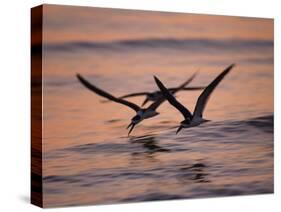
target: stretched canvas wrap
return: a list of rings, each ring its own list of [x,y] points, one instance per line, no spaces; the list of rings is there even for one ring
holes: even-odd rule
[[[159,200],[184,199],[273,193],[273,49],[274,45],[273,32],[273,19],[161,12],[52,5],[42,5],[31,9],[31,80],[32,132],[31,165],[31,202],[41,207],[53,207],[79,205],[120,203]]]

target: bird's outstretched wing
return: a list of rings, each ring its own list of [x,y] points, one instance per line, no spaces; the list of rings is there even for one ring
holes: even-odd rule
[[[176,92],[177,92],[180,87],[172,92],[169,92],[169,91],[163,84],[155,75],[154,77],[155,81],[157,85],[161,91],[163,95],[168,101],[168,102],[181,112],[185,119],[191,119],[192,117],[192,115],[188,109],[184,107],[181,103],[177,101],[175,97],[172,95]]]
[[[204,110],[209,98],[211,94],[214,90],[216,87],[221,81],[229,72],[235,65],[236,64],[231,64],[231,65],[226,68],[226,69],[222,71],[222,73],[217,76],[204,90],[198,98],[196,105],[194,110],[193,117],[202,117],[203,113]]]
[[[202,86],[197,86],[195,87],[185,87],[180,90],[184,91],[182,90],[189,91],[198,90],[202,90],[206,88]],[[171,92],[177,89],[178,88],[166,88]]]
[[[186,81],[177,87],[173,90],[170,92],[173,94],[177,93],[179,91],[184,89],[187,85],[191,83],[197,74],[197,72],[195,73]]]
[[[119,97],[119,98],[123,98],[121,99],[126,98],[138,96],[142,96],[147,95],[150,93],[148,92],[136,92],[138,93],[133,93],[124,95]]]
[[[79,74],[76,75],[79,81],[87,88],[97,94],[105,98],[115,102],[118,103],[125,105],[129,107],[135,111],[138,112],[140,109],[141,108],[137,105],[131,102],[127,101],[126,100],[115,97],[107,92],[102,90],[89,82],[85,79]]]

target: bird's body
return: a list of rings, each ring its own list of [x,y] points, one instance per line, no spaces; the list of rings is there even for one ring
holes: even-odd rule
[[[142,111],[142,115],[143,119],[146,119],[151,118],[155,116],[159,115],[159,113],[152,109],[148,108],[146,109],[144,109],[143,113]]]
[[[206,122],[210,121],[205,119],[204,119],[200,117],[194,117],[192,120],[187,122],[186,120],[182,121],[181,124],[182,126],[183,124],[184,128],[194,127]]]
[[[184,120],[181,122],[179,127],[177,131],[177,133],[183,128],[188,128],[197,126],[201,124],[210,121],[203,118],[203,113],[209,98],[212,93],[217,86],[222,80],[229,72],[234,66],[234,64],[233,64],[229,66],[210,83],[204,90],[198,98],[197,101],[193,114],[185,107],[179,102],[176,99],[163,84],[157,77],[154,77],[157,84],[163,95],[169,102],[172,105],[184,116]]]
[[[81,76],[82,75],[76,74],[78,79],[85,87],[99,95],[107,99],[117,103],[122,104],[132,109],[136,112],[136,115],[131,119],[131,123],[128,125],[127,129],[130,128],[128,135],[129,134],[130,134],[134,127],[138,124],[145,119],[151,118],[160,114],[156,111],[159,106],[166,100],[164,97],[160,98],[156,101],[152,103],[149,107],[145,108],[142,108],[135,104],[124,99],[115,97],[107,92],[103,90],[102,90],[89,82]],[[171,91],[171,95],[173,95],[182,89],[186,86],[192,81],[195,76],[195,74],[186,81],[178,87]]]
[[[162,93],[159,91],[154,91],[156,92],[152,92],[147,94],[147,98],[149,101],[153,101],[154,102],[158,100],[159,98],[163,97]]]
[[[145,109],[141,109],[137,112],[136,116],[136,120],[139,120],[139,122],[145,119],[151,118],[156,116],[160,114],[159,113],[152,109],[148,108],[143,108]]]

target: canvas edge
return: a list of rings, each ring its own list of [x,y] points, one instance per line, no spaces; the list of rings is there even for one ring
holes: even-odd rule
[[[43,10],[43,4],[35,7],[31,8],[31,21],[30,19],[31,27],[31,90],[31,186],[30,190],[31,196],[31,203],[42,208],[43,206],[43,201],[42,162],[42,50]]]

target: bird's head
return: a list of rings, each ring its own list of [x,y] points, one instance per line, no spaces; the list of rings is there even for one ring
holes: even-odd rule
[[[176,133],[177,135],[182,129],[183,128],[188,128],[190,125],[190,120],[188,119],[184,120],[180,123],[180,125],[177,130]]]
[[[131,123],[127,126],[127,129],[131,128],[130,129],[128,133],[129,136],[130,134],[134,128],[136,124],[137,125],[142,119],[141,116],[137,114],[138,115],[136,115],[131,119]]]

